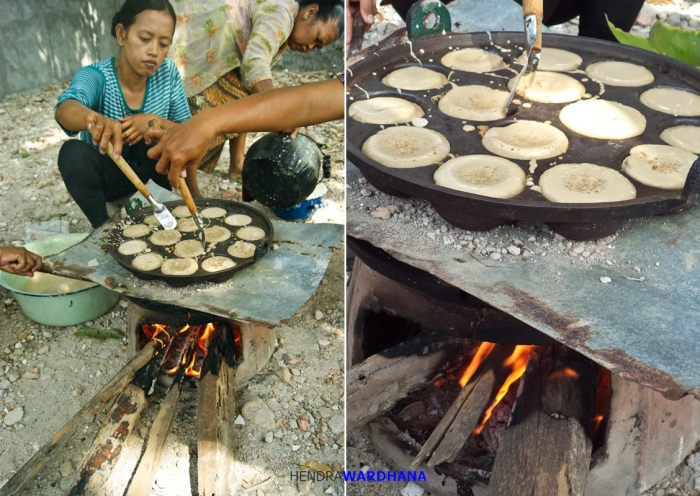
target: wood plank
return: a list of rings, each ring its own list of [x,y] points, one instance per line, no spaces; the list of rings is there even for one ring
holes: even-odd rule
[[[99,431],[78,472],[78,476],[67,495],[70,496],[80,496],[86,494],[99,494],[109,476],[121,453],[122,447],[140,419],[141,414],[148,402],[144,390],[140,387],[130,383],[117,400],[108,417],[108,421]]]
[[[222,332],[217,332],[214,342],[210,345],[205,372],[200,381],[197,405],[198,495],[200,496],[228,496],[232,493],[229,483],[228,475],[233,461],[234,441],[236,367],[225,360],[225,353],[217,349],[217,340],[227,341],[226,346],[232,346],[233,334],[222,336]]]
[[[133,378],[135,373],[149,362],[153,356],[155,348],[153,343],[149,343],[140,351],[89,401],[28,461],[18,470],[15,474],[0,490],[0,496],[9,496],[16,495],[35,475],[41,471],[57,452],[66,445],[73,435],[96,415],[110,408],[119,394],[127,387]]]
[[[464,338],[447,338],[443,335],[435,333],[422,333],[406,341],[381,353],[372,356],[349,369],[347,375],[347,402],[349,406],[346,416],[347,431],[349,432],[390,410],[399,400],[430,383],[439,376],[459,366],[463,361],[469,340]]]
[[[507,494],[513,496],[583,496],[589,470],[592,444],[589,437],[589,432],[595,395],[595,367],[592,362],[574,351],[560,345],[537,348],[531,353],[525,375],[522,379],[524,383],[514,409],[511,424],[504,433],[496,458],[487,494],[493,496]]]

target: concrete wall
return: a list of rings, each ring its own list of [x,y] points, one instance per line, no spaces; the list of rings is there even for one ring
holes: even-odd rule
[[[113,15],[121,6],[124,0],[0,0],[0,98],[10,94],[26,91],[32,91],[43,87],[68,81],[78,69],[92,62],[118,54],[118,45],[109,32]],[[276,67],[292,70],[328,70],[335,73],[343,70],[343,45],[341,39],[335,44],[309,54],[301,54],[287,51]]]
[[[121,7],[122,0],[0,0],[0,98],[8,94],[37,89],[69,80],[80,67],[116,53],[117,45],[109,33],[112,16]]]

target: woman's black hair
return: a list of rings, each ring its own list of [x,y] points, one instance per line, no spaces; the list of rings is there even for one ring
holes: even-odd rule
[[[114,16],[112,20],[111,33],[116,39],[116,26],[121,23],[126,30],[134,23],[137,16],[142,12],[146,10],[167,11],[173,20],[173,26],[175,26],[176,20],[176,15],[172,6],[168,0],[126,0],[122,7]]]
[[[332,22],[338,22],[338,36],[342,35],[344,28],[345,13],[343,0],[297,0],[301,9],[308,6],[317,5],[319,10],[316,14],[317,20],[325,23]]]

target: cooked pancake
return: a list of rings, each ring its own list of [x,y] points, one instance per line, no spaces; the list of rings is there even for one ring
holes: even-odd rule
[[[700,115],[700,95],[687,91],[670,88],[652,88],[641,94],[640,101],[648,107],[661,112],[677,116],[696,116]]]
[[[584,85],[574,78],[564,74],[554,72],[538,71],[535,74],[534,79],[523,95],[520,83],[517,93],[532,101],[544,103],[566,103],[579,100],[586,92]],[[515,79],[511,79],[508,84],[508,88],[511,90]]]
[[[362,146],[362,152],[370,158],[387,167],[398,168],[409,168],[429,165],[437,162],[445,158],[449,152],[450,145],[446,138],[441,134],[431,129],[406,126],[400,126],[382,130],[368,138]]]
[[[155,227],[160,225],[160,223],[156,217],[155,215],[148,215],[143,221],[145,224],[151,227]]]
[[[348,109],[348,117],[360,122],[374,124],[395,124],[406,123],[425,114],[423,109],[418,105],[401,98],[391,97],[377,97],[366,100],[357,101],[351,104]]]
[[[185,240],[179,242],[175,245],[174,252],[176,256],[184,258],[189,258],[198,256],[204,254],[205,251],[204,248],[199,240]]]
[[[636,190],[633,184],[620,173],[612,169],[588,163],[579,163],[575,164],[561,164],[548,169],[541,175],[539,183],[543,196],[552,202],[571,203],[591,203],[625,201],[636,198]]]
[[[238,258],[249,258],[254,255],[256,246],[254,244],[243,241],[236,241],[234,244],[228,247],[227,252],[232,256]]]
[[[481,73],[500,70],[506,67],[502,57],[479,48],[467,48],[447,53],[441,60],[442,64],[453,69],[470,72]]]
[[[162,273],[168,275],[190,275],[195,273],[198,268],[197,262],[191,258],[175,258],[166,260],[162,265],[161,268]]]
[[[225,216],[227,213],[226,209],[218,207],[209,207],[201,210],[200,215],[207,218],[216,218]]]
[[[131,240],[123,243],[119,246],[118,251],[120,254],[128,256],[143,252],[148,248],[148,244],[142,240]]]
[[[214,243],[224,241],[231,236],[231,232],[226,228],[222,226],[213,226],[204,229],[205,239],[206,242]]]
[[[604,61],[591,64],[586,68],[585,73],[592,79],[611,86],[632,87],[643,86],[654,82],[654,76],[649,70],[642,66],[626,62],[612,61]]]
[[[534,121],[518,121],[507,126],[490,128],[484,135],[482,145],[490,152],[500,156],[508,158],[525,160],[550,158],[564,154],[568,147],[568,139],[562,131],[550,125]]]
[[[159,246],[167,246],[172,245],[178,242],[181,238],[181,233],[176,230],[162,230],[160,231],[156,231],[149,239],[152,244]]]
[[[504,106],[509,94],[508,92],[501,90],[496,90],[485,86],[475,85],[470,85],[455,88],[446,93],[443,98],[439,100],[438,107],[443,113],[456,118],[479,121],[490,121],[500,119],[505,117]]]
[[[143,224],[136,224],[126,227],[122,232],[123,236],[131,238],[136,238],[144,236],[150,233],[151,229],[147,225]]]
[[[560,120],[569,129],[584,136],[599,139],[625,139],[637,136],[644,132],[646,125],[646,118],[637,110],[617,102],[597,99],[598,100],[585,100],[570,104],[563,108],[559,115]]]
[[[187,217],[191,215],[187,206],[185,205],[179,205],[173,209],[171,213],[172,213],[174,217],[179,218]]]
[[[199,229],[195,222],[193,217],[187,217],[178,219],[176,227],[178,231],[183,232],[193,232]]]
[[[666,129],[660,134],[660,138],[665,142],[671,145],[693,153],[700,154],[700,126],[684,125],[686,126],[679,126]]]
[[[205,259],[201,264],[202,269],[208,272],[216,272],[225,270],[236,266],[236,263],[228,257],[220,256],[215,256],[210,258]]]
[[[439,167],[434,176],[435,184],[448,188],[489,197],[507,199],[517,195],[525,189],[526,174],[518,165],[506,159],[487,155],[472,155],[457,157],[448,161]]]
[[[425,90],[439,88],[447,84],[447,77],[437,71],[417,66],[410,66],[393,71],[384,77],[381,81],[385,85],[406,90]]]
[[[265,232],[263,229],[253,226],[248,226],[240,229],[236,232],[236,236],[241,239],[248,241],[253,241],[265,238]]]
[[[236,226],[244,226],[249,224],[252,222],[252,218],[250,216],[242,214],[232,214],[224,219],[224,222],[229,225]]]
[[[161,266],[163,262],[163,257],[156,253],[147,253],[145,254],[139,255],[132,260],[132,266],[138,270],[147,271],[155,270]]]
[[[666,190],[678,190],[683,189],[689,170],[698,156],[685,150],[667,145],[639,145],[630,149],[630,154],[623,162],[622,169],[627,175],[645,185]]]
[[[568,71],[577,69],[582,62],[582,58],[575,53],[560,49],[543,47],[541,51],[539,64],[538,65],[538,70],[549,71]],[[517,58],[517,62],[521,65],[527,64],[527,57],[525,51]]]

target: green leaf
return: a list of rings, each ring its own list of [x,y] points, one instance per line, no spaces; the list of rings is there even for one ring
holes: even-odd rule
[[[95,339],[123,339],[124,335],[119,331],[112,329],[105,329],[101,330],[93,328],[89,328],[85,327],[78,330],[75,334],[75,336],[80,337],[87,337]]]
[[[611,31],[617,40],[622,44],[632,46],[654,52],[659,53],[648,40],[642,37],[628,33],[623,30],[616,27],[610,22],[606,14],[606,21]]]
[[[22,158],[26,158],[30,157],[30,153],[26,151],[23,151],[21,155]]]
[[[690,30],[664,24],[657,22],[652,26],[649,36],[649,42],[658,52],[680,61],[696,67],[700,66],[700,31],[696,30]]]

